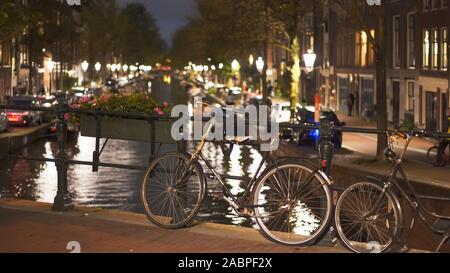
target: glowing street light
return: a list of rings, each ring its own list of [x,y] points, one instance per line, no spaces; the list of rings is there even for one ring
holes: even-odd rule
[[[257,61],[256,62],[256,67],[257,69],[260,74],[260,91],[262,92],[264,90],[263,85],[263,72],[265,64],[264,59],[263,61],[262,57],[258,57]]]
[[[129,67],[128,65],[124,64],[122,67],[123,71],[126,72],[128,71]]]
[[[263,61],[262,57],[259,57],[256,62],[256,67],[259,73],[262,73],[265,65],[264,59]]]
[[[239,62],[235,59],[234,59],[231,64],[231,67],[234,72],[238,72],[239,71],[241,67]]]
[[[314,51],[310,49],[303,55],[304,63],[305,61],[306,70],[309,72],[313,71],[316,58],[317,58],[317,55],[313,52]]]
[[[218,66],[219,69],[223,69],[224,68],[224,64],[222,63],[221,62]]]
[[[97,62],[95,65],[95,69],[98,73],[100,71],[102,66],[101,63]]]
[[[89,63],[87,61],[83,61],[81,64],[81,67],[83,72],[87,72],[87,71],[89,67]]]
[[[255,59],[254,61],[254,57],[253,54],[250,54],[249,59],[248,58],[250,66],[253,66]]]

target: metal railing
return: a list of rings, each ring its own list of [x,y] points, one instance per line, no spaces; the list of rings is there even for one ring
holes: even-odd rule
[[[67,174],[68,170],[68,166],[72,164],[92,166],[94,172],[98,171],[98,167],[106,167],[133,170],[145,170],[147,166],[126,165],[122,164],[106,163],[100,161],[100,156],[108,140],[108,138],[100,148],[101,128],[101,116],[147,120],[151,126],[152,132],[154,132],[155,121],[160,120],[167,120],[172,118],[163,118],[151,114],[110,112],[97,110],[91,110],[75,109],[68,107],[64,96],[57,96],[58,103],[55,108],[13,106],[5,105],[0,105],[0,109],[19,110],[49,112],[56,114],[57,120],[57,130],[58,154],[53,158],[43,158],[17,155],[0,155],[0,159],[20,159],[34,161],[51,162],[55,163],[57,171],[57,193],[53,204],[52,209],[56,211],[67,211],[74,207],[68,188]],[[82,161],[69,159],[65,151],[67,136],[67,121],[64,116],[68,113],[93,115],[96,118],[97,124],[95,148],[92,161]],[[333,145],[331,142],[333,131],[342,132],[372,134],[385,134],[390,131],[361,128],[335,127],[329,122],[321,122],[319,126],[312,126],[288,123],[280,124],[281,129],[320,129],[319,154],[319,158],[326,161],[326,173],[330,176],[333,156]],[[155,155],[155,134],[151,133],[150,141],[151,149],[150,159]],[[428,135],[435,138],[450,138],[450,134],[438,133],[429,133]],[[201,121],[208,121],[209,119],[202,118]]]

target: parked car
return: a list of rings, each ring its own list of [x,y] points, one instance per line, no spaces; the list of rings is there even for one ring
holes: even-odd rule
[[[225,100],[227,105],[232,105],[236,104],[236,102],[242,98],[242,89],[238,87],[233,87],[229,89]]]
[[[3,132],[7,132],[9,128],[9,126],[8,119],[5,111],[4,110],[0,110],[0,133]]]
[[[297,142],[299,146],[305,143],[315,143],[319,140],[320,136],[319,130],[303,129],[299,129],[293,133],[294,138]],[[310,106],[302,107],[301,106],[297,108],[297,117],[296,122],[302,125],[319,125],[315,121],[314,117],[315,115],[315,110],[314,106]],[[331,109],[326,108],[322,108],[320,112],[320,121],[326,120],[332,122],[335,127],[342,127],[346,125],[344,122],[340,122],[335,112]],[[332,142],[336,148],[342,148],[342,132],[338,132],[334,131],[332,139]]]
[[[291,120],[291,106],[290,102],[282,102],[278,103],[275,103],[272,108],[272,110],[274,113],[276,118],[276,122],[281,123],[289,123]],[[299,103],[298,105],[297,103],[297,110],[300,106]]]
[[[42,114],[38,111],[22,110],[8,109],[6,112],[9,123],[11,125],[33,126],[42,123]],[[38,99],[33,97],[19,96],[10,98],[8,102],[8,106],[31,107],[41,107],[40,103]]]

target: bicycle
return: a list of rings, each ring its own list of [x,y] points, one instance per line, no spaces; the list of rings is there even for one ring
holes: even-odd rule
[[[236,177],[218,173],[202,152],[208,135],[218,120],[214,115],[198,144],[193,154],[181,153],[168,153],[153,161],[147,170],[141,186],[141,197],[145,212],[151,223],[163,228],[174,229],[189,226],[193,221],[202,205],[207,191],[207,178],[216,179],[223,189],[223,200],[229,203],[238,216],[251,217],[255,219],[263,236],[270,240],[286,245],[297,246],[308,246],[314,243],[324,235],[332,217],[333,206],[329,180],[322,174],[297,159],[287,159],[271,160],[271,152],[263,152],[263,157],[256,172],[253,177]],[[225,184],[225,179],[232,179],[244,181],[248,183],[243,196],[239,198],[233,195]],[[220,142],[223,152],[229,155],[235,145],[258,145],[249,138],[241,139],[235,138]],[[210,170],[211,174],[205,174],[201,162]],[[264,171],[263,166],[270,161],[274,161]]]
[[[444,152],[443,155],[442,162],[438,162],[437,156],[438,154],[439,147],[436,145],[435,145],[428,150],[427,155],[428,158],[431,163],[436,167],[445,167],[448,163],[450,160],[450,147],[447,147]]]
[[[413,137],[425,135],[424,131],[408,132],[396,131],[388,131],[389,144],[385,152],[386,157],[392,162],[393,167],[389,177],[384,181],[374,178],[369,178],[369,181],[357,183],[344,191],[337,202],[335,212],[335,225],[341,240],[348,249],[358,253],[371,252],[387,252],[400,250],[407,245],[401,240],[404,225],[402,201],[404,199],[414,212],[410,225],[411,230],[414,226],[418,216],[433,233],[442,236],[442,240],[436,249],[437,253],[449,239],[450,229],[450,217],[439,215],[428,210],[423,204],[420,197],[408,179],[402,167],[404,156]],[[393,148],[394,142],[401,138],[406,141],[400,157],[396,155]],[[425,215],[437,219],[433,226],[426,220]],[[407,188],[402,187],[397,177],[399,173]]]

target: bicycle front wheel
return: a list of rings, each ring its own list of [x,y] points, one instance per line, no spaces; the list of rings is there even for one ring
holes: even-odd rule
[[[308,166],[296,161],[287,162],[268,170],[257,183],[254,187],[253,198],[254,211],[256,220],[263,234],[270,240],[287,245],[304,246],[310,245],[316,242],[327,230],[332,212],[332,198],[328,183],[324,180],[323,176]]]
[[[181,228],[191,223],[200,208],[205,195],[205,182],[203,172],[200,166],[191,160],[189,156],[182,154],[167,154],[157,159],[151,163],[144,177],[141,188],[141,198],[145,212],[149,220],[156,225],[165,228]]]
[[[348,188],[340,197],[336,206],[335,217],[336,228],[341,240],[345,246],[354,252],[361,253],[379,253],[389,251],[394,243],[394,239],[400,229],[400,218],[396,200],[389,192],[384,192],[383,188],[373,183],[363,182],[354,185]]]

